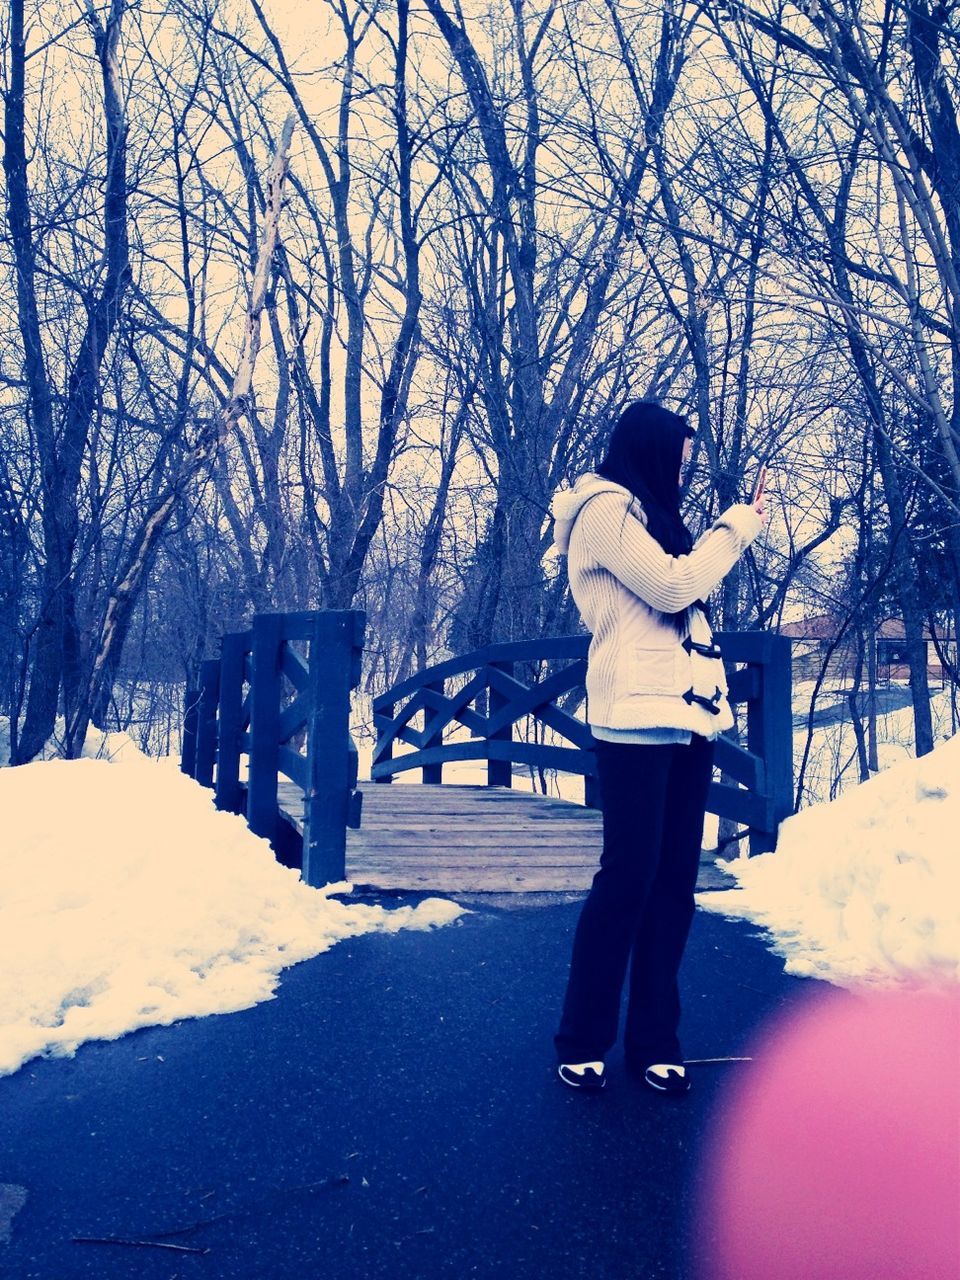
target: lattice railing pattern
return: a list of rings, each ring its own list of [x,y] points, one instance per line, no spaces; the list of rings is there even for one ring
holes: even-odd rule
[[[486,759],[488,785],[511,786],[513,764],[580,774],[585,778],[585,804],[597,805],[595,745],[588,724],[556,705],[584,686],[589,636],[575,636],[490,646],[428,668],[388,690],[373,703],[376,740],[370,773],[375,782],[390,782],[397,773],[421,768],[423,783],[442,784],[445,762]],[[779,822],[792,811],[792,741],[790,641],[761,631],[717,635],[728,669],[731,702],[747,704],[747,741],[744,746],[726,735],[718,740],[716,763],[727,780],[712,783],[708,801],[710,811],[749,827],[752,853],[773,847]],[[515,727],[522,721],[536,720],[569,745],[519,740]],[[520,678],[518,673],[539,667],[548,669],[544,678]],[[465,740],[451,731],[463,725],[473,736]],[[414,749],[397,753],[401,743]]]

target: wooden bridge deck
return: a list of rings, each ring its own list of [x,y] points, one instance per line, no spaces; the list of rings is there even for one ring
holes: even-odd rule
[[[598,865],[602,836],[601,813],[567,801],[503,787],[415,784],[361,784],[363,798],[361,829],[347,831],[346,878],[352,882],[394,889],[434,890],[438,892],[559,892],[588,890]],[[302,791],[292,783],[280,782],[279,805],[299,829],[302,823]],[[697,888],[726,888],[734,882],[711,862],[703,862]]]

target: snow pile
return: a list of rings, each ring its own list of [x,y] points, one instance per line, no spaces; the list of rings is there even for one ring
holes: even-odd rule
[[[139,760],[144,762],[147,758],[129,735],[124,732],[103,732],[90,725],[87,731],[80,758],[102,760],[114,763],[127,763]],[[63,752],[61,744],[55,738],[49,739],[40,758],[47,760],[62,758]]]
[[[243,818],[216,811],[210,793],[175,770],[141,758],[119,765],[100,760],[52,761],[0,770],[0,810],[4,814],[0,851],[0,1073],[9,1073],[37,1054],[71,1055],[86,1039],[116,1037],[143,1025],[168,1024],[182,1018],[241,1010],[272,997],[282,968],[324,951],[342,939],[373,930],[425,929],[450,922],[466,909],[441,897],[394,910],[333,900],[327,895],[351,889],[347,881],[318,890],[301,883],[297,872],[278,865],[266,842],[251,834]]]
[[[805,809],[782,824],[776,852],[717,864],[737,878],[739,889],[698,894],[698,905],[728,916],[749,918],[770,931],[775,951],[785,957],[787,972],[824,979],[841,986],[865,983],[894,984],[919,980],[934,987],[958,981],[960,968],[960,735],[955,736],[921,759],[904,760],[828,803]]]
[[[124,732],[103,732],[91,725],[87,730],[80,756],[85,759],[102,759],[117,763],[146,759],[144,754],[129,735]],[[65,720],[61,717],[56,720],[55,730],[38,754],[37,760],[51,760],[61,758],[65,755]],[[0,766],[8,766],[10,759],[10,720],[3,716],[0,720]]]

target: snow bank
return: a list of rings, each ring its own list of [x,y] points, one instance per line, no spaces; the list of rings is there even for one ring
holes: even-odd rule
[[[749,918],[770,931],[775,952],[786,957],[786,972],[825,979],[838,985],[891,984],[919,980],[934,987],[958,981],[960,970],[960,735],[955,736],[921,759],[904,760],[828,803],[807,808],[783,822],[776,852],[717,864],[737,878],[738,889],[698,894],[698,905],[728,916]]]
[[[102,732],[92,725],[88,727],[81,754],[83,759],[100,759],[118,763],[147,759],[144,754],[129,735],[124,732]],[[65,722],[61,716],[56,722],[55,730],[38,754],[37,759],[46,761],[61,758],[65,755]],[[0,766],[8,766],[10,758],[10,720],[3,716],[0,720]]]
[[[347,881],[318,890],[302,884],[297,872],[278,865],[266,842],[252,835],[242,818],[216,811],[209,793],[173,769],[128,752],[128,763],[112,764],[104,760],[51,761],[0,770],[0,810],[4,814],[0,851],[0,1073],[9,1073],[37,1054],[70,1055],[87,1039],[112,1039],[142,1025],[166,1025],[182,1018],[237,1011],[273,997],[281,969],[319,953],[345,938],[374,930],[425,929],[452,921],[466,909],[441,897],[394,910],[330,900],[329,893],[350,890]]]

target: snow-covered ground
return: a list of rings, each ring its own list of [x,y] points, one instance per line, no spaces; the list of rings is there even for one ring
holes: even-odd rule
[[[216,811],[210,793],[179,773],[174,761],[147,761],[122,734],[108,742],[91,738],[90,752],[109,748],[115,760],[46,761],[0,771],[0,812],[4,813],[0,848],[0,1074],[12,1072],[38,1054],[69,1055],[85,1040],[114,1038],[137,1027],[246,1008],[273,997],[283,968],[322,952],[343,939],[373,930],[426,929],[451,922],[467,910],[438,896],[398,909],[340,902],[329,895],[350,889],[347,881],[318,890],[301,883],[297,872],[278,865],[267,843],[250,832],[243,818]]]
[[[790,973],[821,978],[839,985],[918,983],[937,987],[958,982],[960,975],[960,737],[956,735],[921,759],[904,759],[832,801],[804,809],[781,825],[776,852],[717,864],[734,875],[739,888],[698,894],[699,906],[728,916],[747,918],[763,926]]]

